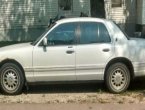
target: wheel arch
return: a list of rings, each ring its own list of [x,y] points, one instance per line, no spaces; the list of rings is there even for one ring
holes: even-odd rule
[[[127,58],[121,57],[117,57],[119,58],[115,58],[109,61],[106,66],[105,68],[104,75],[104,80],[107,72],[107,70],[112,64],[116,63],[120,62],[118,63],[122,63],[126,65],[130,72],[131,78],[131,80],[134,79],[134,70],[132,62]]]
[[[0,62],[0,69],[2,66],[3,65],[6,63],[12,63],[17,65],[21,70],[23,74],[25,82],[26,82],[26,79],[25,72],[21,64],[17,61],[13,59],[6,59]]]

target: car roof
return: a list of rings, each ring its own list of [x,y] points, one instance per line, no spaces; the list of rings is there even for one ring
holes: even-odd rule
[[[56,21],[57,24],[67,23],[72,22],[94,22],[92,21],[99,22],[103,22],[110,21],[105,19],[100,18],[96,18],[86,17],[79,17],[77,18],[66,18]]]

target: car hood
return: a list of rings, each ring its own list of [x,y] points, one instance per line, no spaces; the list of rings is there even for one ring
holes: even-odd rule
[[[19,44],[18,44],[7,46],[0,48],[0,62],[7,60],[14,60],[24,67],[25,68],[32,67],[32,58],[33,48],[34,46],[30,44],[32,43],[21,43]]]
[[[32,43],[19,43],[21,44],[16,44],[3,47],[0,48],[0,54],[2,52],[9,51],[22,50],[26,48],[29,48],[34,47],[30,44]]]
[[[0,61],[6,59],[18,59],[18,60],[23,58],[23,59],[27,60],[26,59],[31,57],[32,55],[33,47],[34,46],[30,44],[32,43],[22,43],[20,44],[16,44],[8,46],[7,46],[0,48]]]

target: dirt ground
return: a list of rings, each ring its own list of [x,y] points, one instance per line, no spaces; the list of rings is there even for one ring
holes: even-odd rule
[[[30,88],[28,91],[24,90],[22,94],[15,96],[0,95],[0,103],[17,103],[24,104],[39,104],[37,103],[46,104],[69,104],[73,103],[78,104],[94,103],[101,104],[107,104],[111,103],[116,104],[145,104],[145,80],[140,80],[140,79],[131,83],[131,85],[128,90],[127,92],[120,94],[112,94],[107,91],[103,83],[91,84],[81,84],[57,85],[36,85],[30,86]]]

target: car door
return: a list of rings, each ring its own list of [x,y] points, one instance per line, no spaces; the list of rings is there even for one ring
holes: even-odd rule
[[[113,54],[114,48],[113,44],[111,40],[111,38],[107,29],[103,23],[93,22],[84,22],[80,24],[80,34],[77,47],[76,48],[76,72],[77,80],[103,80],[103,70],[107,61]]]
[[[63,81],[76,80],[75,69],[75,51],[76,45],[75,47],[76,40],[75,33],[77,25],[76,23],[64,23],[66,24],[61,24],[59,25],[55,28],[46,36],[48,45],[47,46],[43,46],[41,42],[38,46],[36,46],[34,47],[33,56],[33,63],[34,73],[34,77],[36,81],[42,81],[40,82],[47,81]]]

